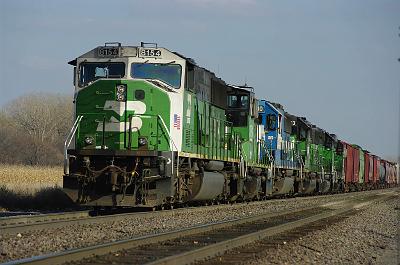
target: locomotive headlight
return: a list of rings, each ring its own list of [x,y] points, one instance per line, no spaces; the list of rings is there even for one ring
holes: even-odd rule
[[[117,93],[117,101],[124,101],[125,100],[125,96],[123,95],[118,95]]]
[[[138,139],[138,142],[140,146],[145,146],[147,143],[147,139],[143,137],[142,137]]]
[[[126,99],[126,85],[120,84],[122,85],[117,85],[116,88],[116,100],[119,101],[125,101]]]
[[[124,94],[126,90],[126,89],[125,85],[117,85],[117,93],[122,94]]]
[[[88,136],[84,138],[84,140],[85,144],[90,145],[94,144],[94,138],[90,136]]]
[[[264,106],[260,105],[258,107],[258,112],[264,112]]]

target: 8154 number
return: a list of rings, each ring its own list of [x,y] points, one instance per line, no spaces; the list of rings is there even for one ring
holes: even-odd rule
[[[140,54],[143,57],[160,57],[161,55],[161,50],[157,49],[141,49]]]
[[[101,56],[105,57],[110,56],[118,56],[119,54],[119,49],[115,47],[103,47],[98,49],[98,55]]]

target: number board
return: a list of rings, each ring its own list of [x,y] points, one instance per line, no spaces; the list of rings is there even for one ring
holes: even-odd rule
[[[99,47],[98,50],[98,56],[103,57],[115,57],[119,56],[119,48],[117,47]]]
[[[140,57],[161,57],[162,54],[160,49],[149,49],[145,48],[147,49],[140,49]]]

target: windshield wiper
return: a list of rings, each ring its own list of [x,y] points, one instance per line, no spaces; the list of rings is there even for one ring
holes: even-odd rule
[[[124,77],[120,74],[115,74],[117,75],[108,75],[107,78],[120,78]]]
[[[175,60],[167,63],[161,63],[161,65],[169,65],[175,63],[176,61]]]
[[[160,80],[156,79],[148,79],[146,80],[154,84],[159,87],[163,88],[163,89],[168,91],[171,92],[175,92],[174,90],[170,88],[167,84]]]
[[[146,61],[138,63],[134,63],[138,65],[138,67],[140,67],[145,64],[149,62],[149,60],[146,60]]]

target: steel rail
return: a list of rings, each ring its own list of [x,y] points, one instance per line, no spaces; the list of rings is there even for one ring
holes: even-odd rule
[[[58,213],[13,216],[9,217],[0,217],[0,235],[11,233],[20,233],[28,231],[47,229],[51,229],[73,225],[94,224],[103,223],[111,221],[121,221],[133,217],[146,215],[153,216],[160,216],[177,213],[188,210],[201,210],[201,207],[185,207],[183,208],[177,208],[172,210],[131,212],[127,213],[111,214],[107,215],[91,216],[89,211],[68,212]],[[211,207],[219,205],[208,206]]]
[[[137,238],[129,239],[78,249],[71,250],[63,252],[50,254],[8,262],[7,265],[16,264],[64,264],[62,263],[81,260],[85,258],[90,258],[97,255],[103,255],[127,249],[130,249],[144,245],[153,244],[188,236],[199,234],[239,225],[258,221],[270,218],[275,218],[312,209],[316,207],[307,207],[295,211],[291,210],[272,214],[264,214],[209,224],[202,225],[153,235],[142,236]],[[361,205],[359,200],[368,200],[372,202],[385,199],[390,196],[393,196],[394,192],[375,198],[368,198],[349,198],[349,200],[341,209],[333,209],[326,205],[327,212],[280,225],[273,226],[260,234],[253,233],[242,237],[238,240],[227,243],[214,244],[207,248],[201,248],[193,252],[191,251],[175,256],[158,260],[155,264],[182,264],[191,263],[187,260],[192,260],[196,261],[208,257],[222,253],[230,249],[229,245],[236,246],[253,241],[271,234],[278,233],[300,226],[343,213],[351,210],[355,207],[364,207],[367,205],[364,201]]]
[[[172,211],[176,212],[181,211],[189,208],[180,208],[169,211],[155,211],[151,212],[147,211],[115,214],[95,216],[90,216],[88,212],[84,212],[76,214],[72,213],[66,213],[67,217],[63,217],[63,213],[59,216],[55,214],[39,216],[25,216],[24,218],[20,217],[21,220],[25,219],[29,220],[32,219],[31,222],[22,223],[16,223],[12,224],[13,221],[3,220],[7,224],[0,227],[0,234],[15,233],[19,233],[36,230],[51,229],[63,227],[73,225],[96,224],[110,222],[126,220],[126,219],[142,215],[164,215],[172,212]],[[11,218],[14,219],[19,219],[17,218]],[[34,220],[36,222],[32,222]]]
[[[55,215],[54,218],[50,217],[46,215],[41,218],[34,216],[30,217],[26,217],[26,219],[37,219],[33,222],[10,224],[4,226],[0,226],[0,235],[4,234],[21,233],[29,231],[38,230],[51,229],[63,227],[70,225],[81,225],[86,224],[106,222],[111,220],[110,216],[106,216],[92,217],[87,214],[83,213],[82,215],[73,216],[71,213],[69,217],[62,218],[58,218],[62,216]]]
[[[71,250],[58,253],[54,253],[40,256],[13,261],[4,264],[4,265],[19,264],[61,264],[68,262],[77,261],[86,258],[92,257],[96,255],[102,255],[126,249],[137,247],[143,245],[152,244],[175,239],[185,236],[188,236],[220,229],[227,227],[256,221],[262,219],[275,217],[295,212],[304,211],[315,207],[309,207],[296,211],[291,210],[283,212],[271,214],[264,214],[245,218],[241,218],[209,224],[205,224],[183,229],[151,235],[142,236],[136,238],[123,240],[110,243],[101,244],[84,248]]]
[[[97,216],[93,217],[89,215],[89,211],[70,212],[58,213],[16,216],[6,217],[0,217],[0,234],[15,233],[22,233],[28,231],[47,229],[63,227],[70,225],[77,225],[103,223],[110,221],[118,221],[138,215],[143,215],[148,214],[159,215],[188,210],[201,210],[203,207],[186,207],[184,208],[178,208],[167,211],[143,212],[126,213],[101,216]],[[354,197],[354,195],[366,196],[369,194],[359,193],[351,193],[347,194],[343,194],[344,199],[350,197],[350,199]],[[276,199],[277,201],[288,200],[288,201],[297,199],[295,198],[291,198],[287,199]],[[320,195],[321,198],[333,195]],[[256,204],[265,202],[261,201],[259,202],[250,202]],[[210,207],[217,207],[222,205],[207,206]],[[375,194],[379,192],[378,190],[370,194]],[[308,199],[312,197],[305,197],[302,199]]]
[[[40,214],[24,215],[20,215],[5,217],[0,217],[0,228],[7,228],[8,226],[12,226],[24,224],[29,224],[48,221],[53,221],[69,219],[74,219],[81,218],[89,216],[89,211],[72,211],[70,212],[62,212],[56,213]]]
[[[374,202],[385,200],[390,196],[387,195],[367,202],[349,204],[339,209],[319,214],[313,216],[283,224],[234,238],[213,244],[193,250],[179,254],[156,260],[156,261],[145,264],[149,265],[172,265],[189,264],[217,256],[225,253],[236,248],[242,247],[275,235],[308,225],[340,215],[358,209],[364,208]]]
[[[37,230],[47,229],[51,229],[73,225],[96,224],[114,221],[121,221],[129,218],[146,215],[153,216],[160,216],[177,213],[184,211],[191,210],[197,211],[202,210],[202,207],[186,207],[182,208],[178,208],[171,210],[134,212],[95,216],[90,216],[90,211],[69,212],[45,214],[29,215],[6,217],[0,217],[0,234],[20,233]],[[207,207],[217,207],[222,205],[213,205]]]

